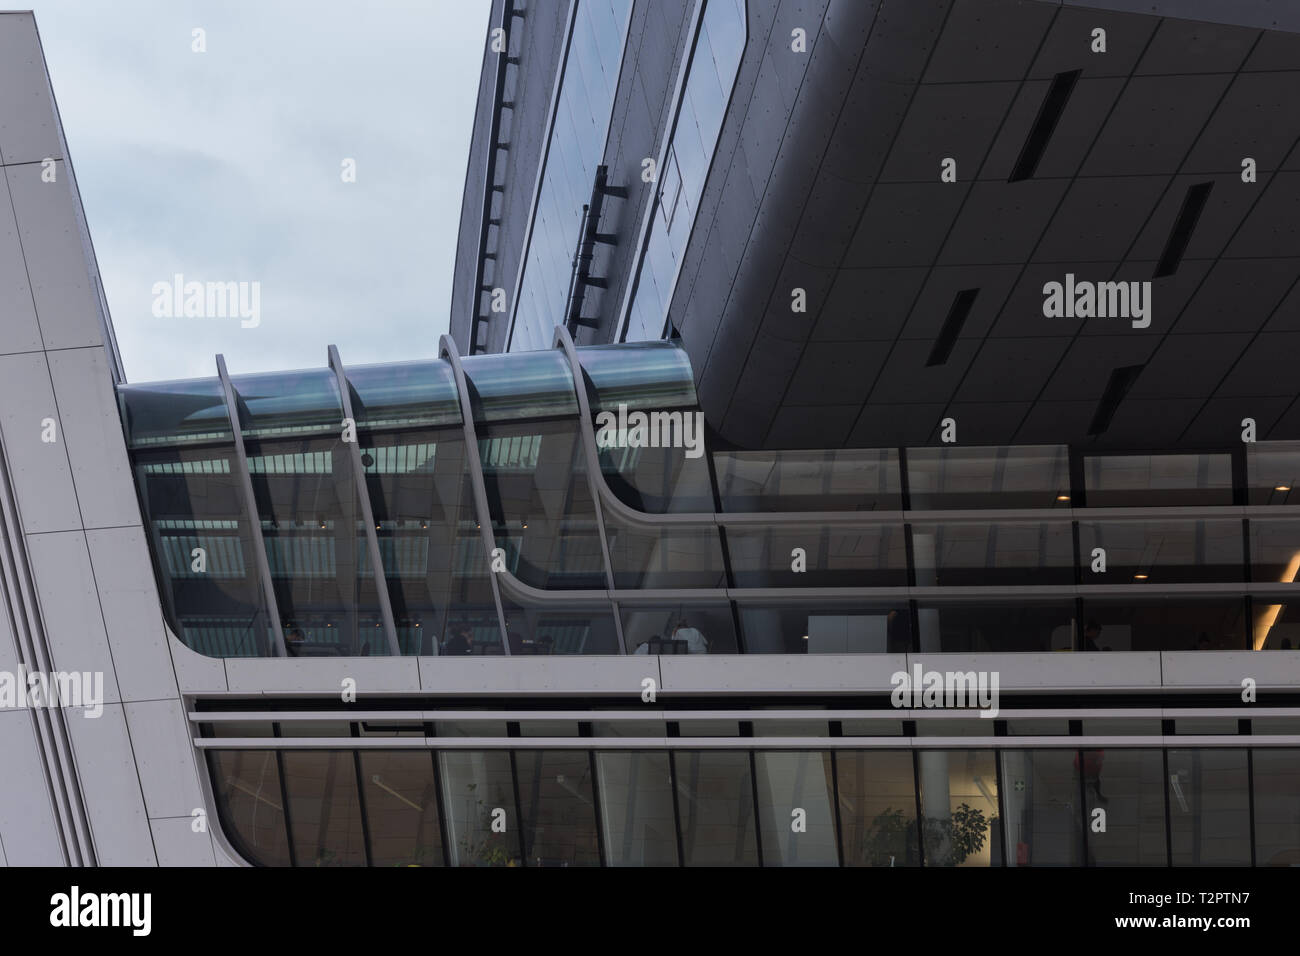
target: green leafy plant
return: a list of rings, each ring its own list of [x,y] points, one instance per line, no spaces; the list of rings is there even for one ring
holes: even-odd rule
[[[986,819],[983,812],[963,802],[947,818],[923,817],[921,830],[927,866],[958,866],[983,848],[995,817]],[[888,808],[874,818],[861,837],[861,847],[868,866],[905,866],[917,864],[916,820],[903,810]]]

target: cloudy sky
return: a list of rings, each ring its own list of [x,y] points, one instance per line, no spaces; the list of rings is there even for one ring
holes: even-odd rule
[[[387,361],[436,354],[438,336],[447,330],[452,271],[469,139],[490,3],[486,0],[369,0],[364,4],[292,0],[24,0],[14,6],[34,9],[128,379],[135,382],[215,374],[214,353],[224,352],[232,373],[324,366],[327,344],[336,343],[346,364]],[[179,273],[188,281],[259,282],[261,322],[245,329],[238,318],[156,318],[152,286]],[[194,28],[205,30],[206,53],[192,52]],[[356,183],[342,182],[342,163],[356,161]]]

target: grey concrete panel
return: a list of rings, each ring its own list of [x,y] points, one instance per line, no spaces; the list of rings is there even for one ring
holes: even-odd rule
[[[633,655],[624,657],[603,656],[597,657],[431,657],[419,658],[421,689],[435,693],[506,695],[522,693],[601,695],[624,694],[639,700],[642,679],[649,677],[659,683],[658,657]]]
[[[21,513],[24,531],[29,534],[81,528],[80,519],[70,467],[45,355],[37,353],[0,356],[0,431]],[[57,442],[42,442],[43,422],[47,418],[55,420]]]
[[[138,525],[142,521],[117,409],[108,359],[102,346],[49,353],[48,358],[83,524],[86,529]]]
[[[72,348],[104,344],[98,303],[76,213],[78,200],[72,190],[66,166],[61,161],[54,166],[56,181],[42,182],[40,164],[6,167],[5,171],[43,339],[46,349]]]
[[[3,333],[0,337],[0,354],[40,350],[43,346],[27,275],[27,269],[7,189],[0,191],[0,314],[3,318]]]
[[[30,712],[22,710],[0,710],[0,752],[3,756],[4,772],[0,774],[0,838],[3,842],[7,864],[11,866],[64,866],[65,862],[58,836],[58,830],[39,754],[39,747]]]
[[[1161,653],[1164,686],[1178,688],[1241,689],[1243,679],[1252,678],[1258,687],[1293,690],[1300,685],[1300,652],[1292,651],[1187,651]]]
[[[1120,690],[1161,687],[1161,655],[1157,652],[1097,653],[1054,653],[924,654],[907,654],[907,666],[909,670],[919,663],[923,670],[999,672],[999,693],[1014,691],[1107,689]]]
[[[156,862],[150,830],[135,765],[139,752],[133,753],[122,704],[106,705],[101,717],[93,719],[74,716],[67,720],[77,768],[83,791],[87,796],[87,806],[98,863],[103,866],[154,866]]]
[[[135,753],[135,766],[144,795],[146,810],[150,817],[172,817],[189,816],[195,808],[203,807],[204,803],[197,775],[196,759],[189,727],[183,706],[178,699],[130,703],[124,705]]]
[[[660,658],[664,693],[697,695],[729,691],[777,693],[874,693],[891,690],[890,676],[905,667],[905,656],[896,654],[865,654],[861,655],[751,655],[667,656]]]
[[[153,700],[177,696],[177,682],[168,648],[167,635],[159,609],[159,597],[143,530],[138,527],[91,530],[86,535],[104,621],[115,666],[120,694],[124,701]]]
[[[46,157],[61,159],[63,155],[55,109],[33,15],[29,13],[0,13],[0,153],[4,164],[21,163],[38,163]]]
[[[103,673],[103,695],[106,702],[120,701],[114,665],[105,629],[86,539],[82,531],[29,535],[27,543],[47,638],[53,659],[53,667],[61,671]]]
[[[149,823],[157,856],[158,865],[164,867],[184,867],[215,866],[216,860],[210,834],[206,830],[194,833],[192,817],[187,816],[182,818],[150,819]]]
[[[309,692],[327,694],[342,694],[342,682],[346,677],[355,680],[358,702],[375,693],[393,693],[420,689],[420,673],[415,658],[327,658],[225,659],[229,690],[252,693],[273,692]]]
[[[177,682],[182,693],[204,693],[223,692],[228,690],[228,685],[224,660],[203,655],[186,646],[176,637],[159,612],[159,619],[165,631]]]

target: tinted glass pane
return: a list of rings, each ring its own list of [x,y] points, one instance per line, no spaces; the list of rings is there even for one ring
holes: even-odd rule
[[[674,866],[678,863],[672,786],[668,754],[664,752],[597,752],[597,759],[605,852],[608,866]]]
[[[620,654],[613,615],[609,604],[557,606],[553,604],[534,604],[521,598],[516,600],[503,593],[502,598],[506,619],[508,641],[511,655],[541,655]]]
[[[232,380],[245,438],[280,436],[304,433],[316,434],[327,432],[341,434],[342,414],[336,374],[327,368],[234,376]]]
[[[1251,862],[1249,788],[1246,750],[1212,749],[1182,750],[1169,749],[1168,754],[1168,774],[1172,861],[1175,866],[1249,866]]]
[[[920,605],[917,611],[920,647],[922,652],[1034,652],[1072,649],[1074,645],[1075,607],[1074,603],[1018,601],[977,605]]]
[[[1101,650],[1125,651],[1176,650],[1247,650],[1245,606],[1243,600],[1204,600],[1170,599],[1162,601],[1120,602],[1085,599],[1083,615],[1085,631],[1096,627],[1098,635],[1094,641]]]
[[[1001,841],[998,814],[996,767],[992,751],[922,751],[917,752],[922,807],[925,866],[987,866],[1000,864]]]
[[[897,450],[844,450],[815,451],[719,451],[714,454],[715,469],[723,510],[735,512],[768,511],[820,511],[897,510],[902,508],[900,475]]]
[[[1158,585],[1163,583],[1238,582],[1244,580],[1242,524],[1237,520],[1207,521],[1153,521],[1079,522],[1080,560],[1085,584],[1109,584]],[[1104,550],[1105,572],[1092,571],[1099,558],[1093,553],[1098,547]]]
[[[1088,507],[1229,505],[1233,503],[1231,459],[1227,454],[1193,454],[1189,455],[1121,455],[1084,457],[1084,474]]]
[[[1083,818],[1077,752],[1066,750],[1010,750],[1002,752],[1004,789],[1003,797],[1007,818],[1003,827],[1005,839],[1005,858],[1009,866],[1083,866]]]
[[[1254,504],[1272,504],[1279,505],[1300,503],[1300,442],[1256,442],[1245,445],[1249,488],[1249,503]]]
[[[492,422],[546,417],[575,415],[578,409],[569,363],[561,349],[546,349],[525,355],[498,354],[465,356],[462,361],[470,393],[471,405],[476,422]]]
[[[600,862],[589,756],[585,751],[519,751],[515,754],[524,841],[525,861],[530,866],[599,866]]]
[[[668,654],[737,653],[733,619],[728,605],[679,605],[675,607],[633,607],[623,603],[621,607],[624,634],[629,654]]]
[[[726,576],[717,527],[689,528],[663,528],[631,523],[606,509],[605,523],[616,587],[630,589],[685,588],[716,588],[725,586]]]
[[[174,444],[197,441],[207,442],[231,439],[232,433],[222,388],[218,378],[118,386],[120,407],[129,448],[135,449],[157,444]]]
[[[488,559],[475,509],[463,434],[459,427],[434,430],[360,431],[361,452],[381,555],[402,653],[431,655],[450,649],[501,647],[497,614],[488,577]]]
[[[449,751],[438,754],[441,768],[449,855],[453,866],[503,866],[519,862],[520,842],[509,752],[503,751]]]
[[[357,773],[353,751],[284,751],[282,755],[286,788],[289,798],[289,814],[298,866],[343,866],[366,865],[366,859],[357,786]]]
[[[837,866],[838,862],[834,819],[832,766],[830,752],[763,752],[755,754],[760,819],[762,828],[762,856],[764,866]]]
[[[703,457],[692,458],[684,447],[655,448],[601,447],[598,453],[606,486],[623,502],[635,510],[650,513],[681,512],[713,512],[714,506],[707,462]]]
[[[976,523],[918,524],[911,530],[918,586],[969,586],[1070,584],[1074,582],[1073,535],[1069,522],[1016,522],[995,524]]]
[[[179,639],[198,652],[213,657],[254,657],[275,655],[273,623],[268,616],[251,525],[246,514],[233,444],[140,450],[132,453],[132,463],[144,516],[151,530],[152,553],[168,620]]]
[[[358,426],[372,428],[459,424],[461,420],[460,404],[451,367],[446,361],[423,360],[362,366],[349,366],[346,370],[347,380],[353,392],[351,402]]]
[[[796,529],[738,525],[727,527],[727,543],[735,584],[739,587],[902,587],[908,585],[906,540],[903,525],[824,526],[810,525]]]
[[[1088,866],[1166,866],[1165,796],[1163,782],[1163,753],[1159,750],[1083,750],[1080,767],[1085,783],[1085,819],[1089,822],[1086,835]],[[1104,810],[1104,830],[1099,830],[1103,817],[1093,815],[1096,810]]]
[[[675,342],[657,341],[624,345],[584,347],[576,350],[589,387],[590,405],[593,412],[604,410],[618,411],[620,404],[629,410],[646,409],[693,408],[697,405],[692,369],[686,351]]]
[[[507,568],[525,584],[544,589],[581,588],[604,588],[607,584],[597,522],[584,467],[585,460],[576,418],[562,421],[518,425],[496,424],[479,428],[479,449],[497,546],[503,549]]]
[[[1256,650],[1300,650],[1300,602],[1293,601],[1283,604],[1276,603],[1276,597],[1257,596],[1252,600],[1253,622],[1252,648]]]
[[[432,756],[428,751],[359,751],[372,866],[442,866],[444,862],[439,819],[439,808]]]
[[[744,752],[704,752],[680,751],[673,754],[673,759],[679,806],[684,863],[689,866],[756,866],[758,861],[750,756]]]
[[[276,752],[269,750],[246,751],[208,751],[217,808],[226,834],[234,847],[248,861],[265,866],[289,866],[291,862]]]
[[[845,866],[899,867],[919,865],[916,829],[916,807],[913,758],[911,751],[838,751],[835,755],[838,787],[842,852]]]
[[[1251,555],[1251,580],[1260,582],[1295,583],[1300,572],[1300,520],[1273,520],[1251,519],[1249,524]]]
[[[905,601],[896,606],[870,607],[851,606],[839,607],[822,603],[812,606],[741,606],[739,612],[746,653],[812,654],[875,653],[906,653],[911,650],[910,614]]]
[[[1038,508],[1069,507],[1070,490],[1067,447],[1054,445],[983,448],[914,448],[906,451],[910,501],[912,509]]]
[[[1266,749],[1256,748],[1251,753],[1255,820],[1256,864],[1260,866],[1300,866],[1300,749]]]

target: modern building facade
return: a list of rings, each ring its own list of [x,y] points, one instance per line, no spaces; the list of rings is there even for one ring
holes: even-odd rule
[[[321,368],[248,376],[215,358],[212,377],[160,384],[124,382],[31,16],[0,14],[0,146],[10,197],[0,214],[3,547],[1,671],[103,672],[103,714],[37,706],[0,708],[0,733],[20,772],[0,778],[0,850],[9,864],[1097,866],[1293,865],[1300,862],[1300,539],[1300,389],[1289,374],[1299,303],[1300,120],[1289,108],[1300,62],[1300,15],[1271,2],[985,0],[568,0],[551,4],[497,0],[490,21],[462,214],[450,330],[418,360],[354,367],[323,343]]]

